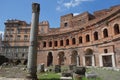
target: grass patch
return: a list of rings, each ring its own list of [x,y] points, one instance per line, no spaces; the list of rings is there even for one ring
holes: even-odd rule
[[[41,80],[60,80],[60,75],[61,77],[60,73],[48,72],[46,73],[42,73],[38,74],[38,79]],[[99,78],[94,79],[90,78],[92,79],[88,79],[84,77],[83,76],[82,80],[103,80]]]
[[[42,73],[38,74],[38,79],[41,80],[60,80],[60,74],[51,72],[47,72],[49,73]]]

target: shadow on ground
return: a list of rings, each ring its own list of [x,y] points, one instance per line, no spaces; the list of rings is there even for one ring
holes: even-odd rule
[[[51,79],[38,79],[41,80],[61,80],[59,79],[53,78]]]

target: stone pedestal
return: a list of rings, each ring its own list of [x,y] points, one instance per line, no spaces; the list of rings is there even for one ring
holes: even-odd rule
[[[82,80],[82,76],[78,74],[74,73],[73,74],[73,80]]]
[[[61,66],[59,65],[55,65],[55,73],[57,73],[61,72]]]
[[[86,71],[86,68],[84,67],[77,67],[74,69],[74,73],[79,75],[84,76]]]
[[[45,70],[45,65],[43,64],[39,64],[37,68],[37,71],[40,72],[44,72]]]

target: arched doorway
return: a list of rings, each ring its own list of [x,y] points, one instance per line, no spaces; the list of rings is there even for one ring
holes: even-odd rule
[[[80,61],[78,54],[78,52],[76,51],[72,51],[71,58],[71,64],[74,65],[79,65],[79,59]]]
[[[49,52],[47,56],[47,66],[51,66],[53,63],[53,59],[52,52]]]
[[[27,65],[27,59],[23,61],[25,62],[22,64]]]
[[[85,65],[88,66],[94,66],[94,59],[93,50],[91,49],[87,49],[85,52]]]
[[[59,52],[58,55],[58,64],[60,65],[64,65],[65,56],[64,52]]]
[[[18,59],[15,63],[17,65],[21,64],[21,60]]]

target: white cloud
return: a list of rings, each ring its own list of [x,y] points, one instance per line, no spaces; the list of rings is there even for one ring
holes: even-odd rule
[[[58,5],[56,8],[57,11],[60,11],[61,9],[60,5],[59,7]]]
[[[64,0],[60,0],[58,1],[57,2],[58,6],[57,6],[56,10],[58,10],[58,11],[65,8],[69,9],[69,8],[78,6],[83,2],[95,1],[93,0],[66,0],[69,2],[65,2],[65,0],[63,1]]]
[[[73,13],[74,16],[76,16],[80,14],[81,13]]]

